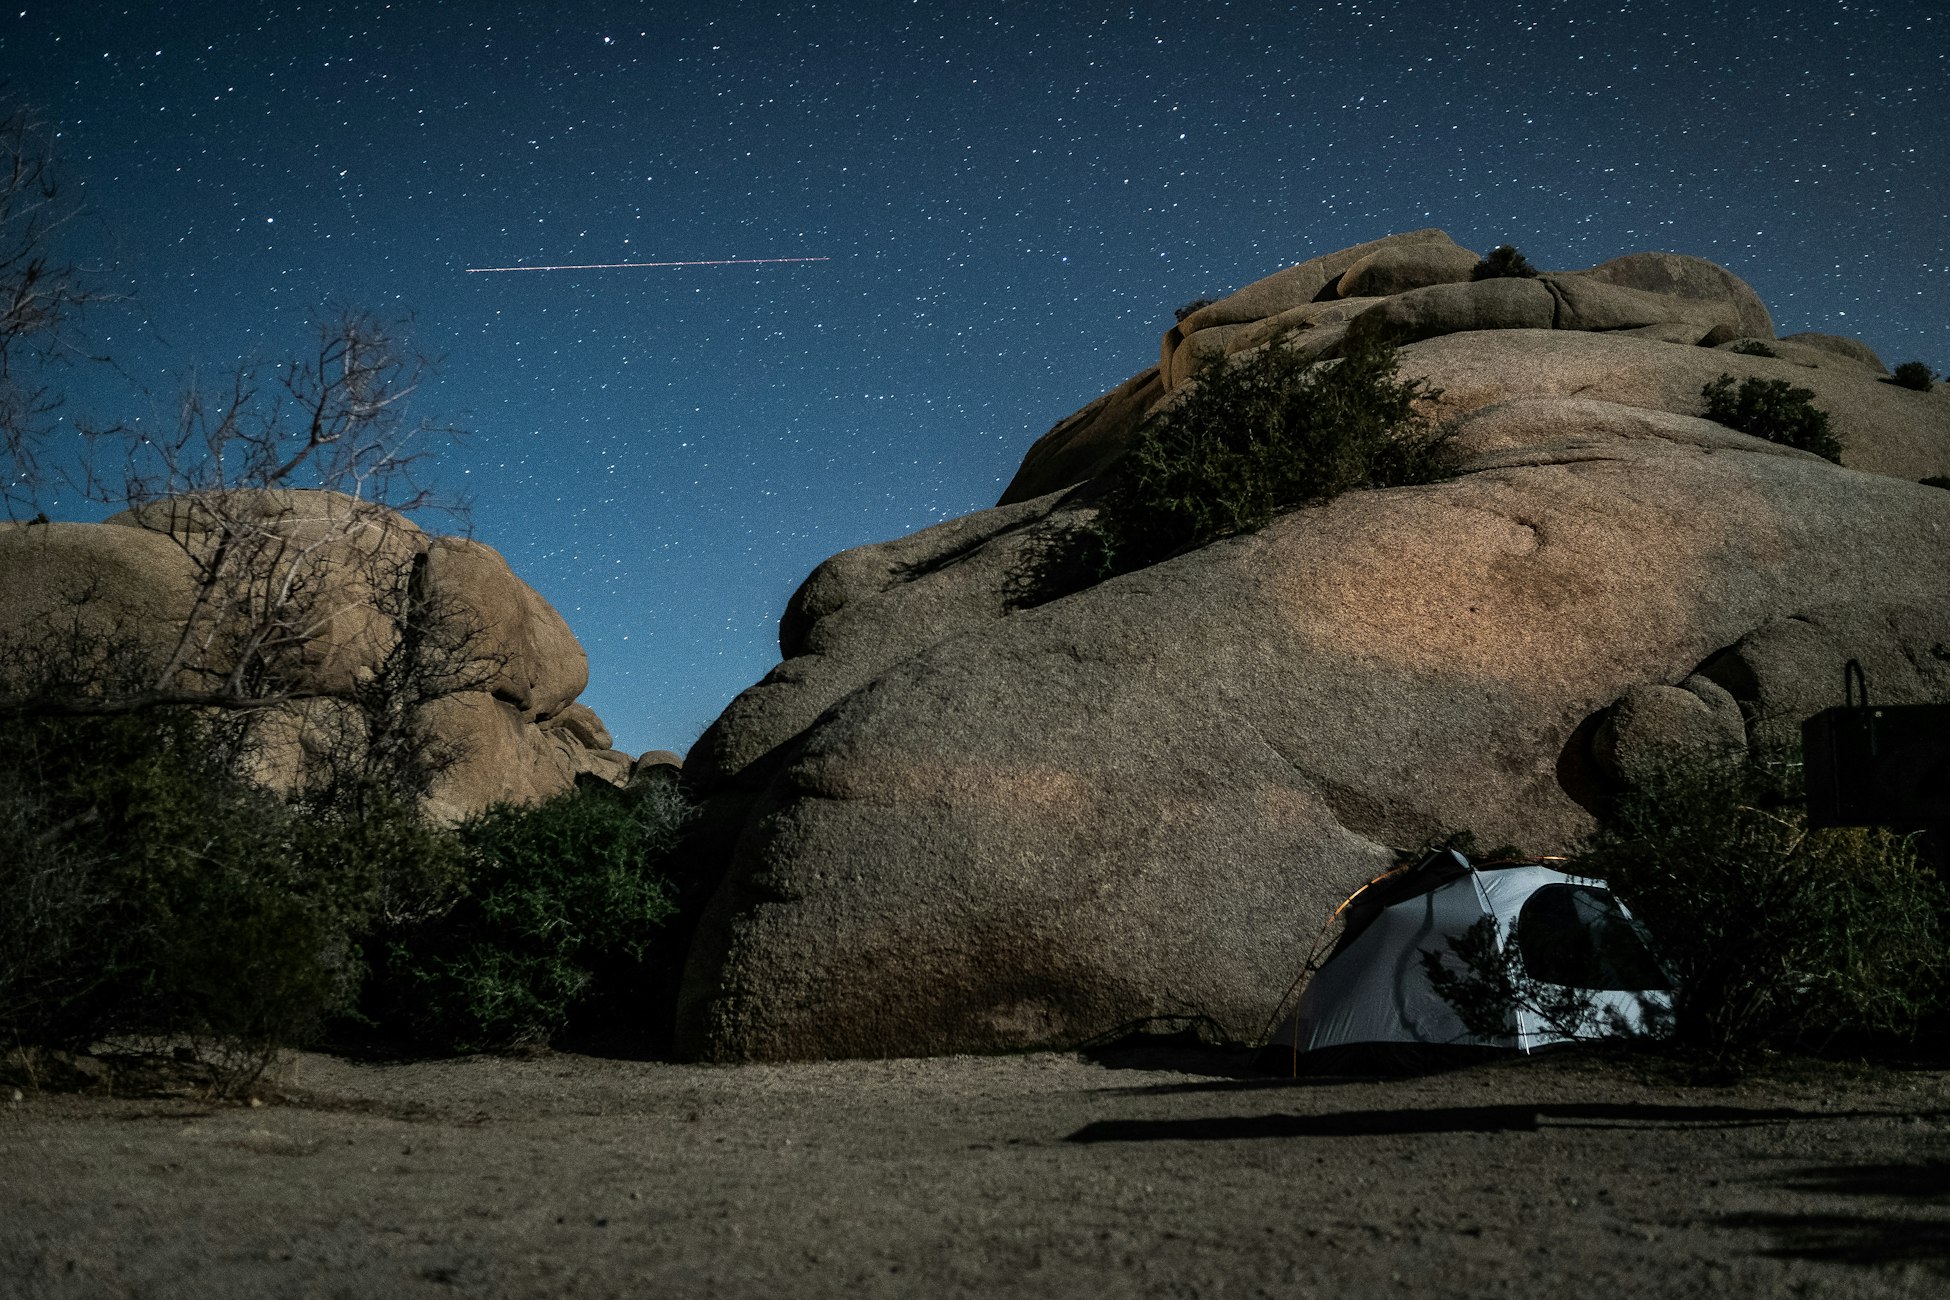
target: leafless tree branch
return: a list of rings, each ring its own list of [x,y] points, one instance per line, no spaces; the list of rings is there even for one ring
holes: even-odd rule
[[[380,764],[411,785],[446,761],[420,723],[426,705],[444,696],[485,686],[496,669],[466,611],[440,608],[423,583],[428,539],[405,515],[436,504],[419,476],[424,460],[458,430],[408,415],[432,362],[402,344],[397,326],[366,312],[340,310],[321,323],[304,354],[274,367],[242,365],[211,382],[192,377],[167,433],[125,424],[86,430],[77,486],[92,500],[122,510],[114,522],[143,528],[179,549],[188,575],[186,604],[165,628],[112,628],[110,639],[135,635],[142,653],[106,652],[100,631],[105,611],[92,592],[64,598],[70,626],[39,629],[53,653],[30,672],[17,647],[0,666],[0,717],[99,716],[163,709],[218,710],[243,721],[275,713],[331,719],[318,725],[349,731],[304,743],[339,756],[327,765]],[[91,298],[77,269],[54,258],[51,239],[75,211],[62,202],[52,166],[54,135],[34,114],[0,100],[0,440],[8,515],[35,503],[43,482],[41,451],[58,400],[38,365],[61,348],[64,323]],[[116,672],[97,671],[112,656]]]
[[[177,426],[169,436],[131,438],[123,428],[91,434],[89,491],[97,500],[126,507],[131,521],[167,536],[182,549],[194,572],[192,605],[168,651],[157,663],[153,689],[227,697],[243,703],[299,690],[320,639],[373,611],[374,594],[404,581],[396,572],[425,541],[398,513],[429,506],[432,494],[414,480],[414,471],[439,441],[459,435],[450,427],[406,419],[406,405],[431,363],[399,346],[392,328],[369,314],[346,312],[319,328],[313,351],[277,369],[267,383],[254,368],[239,368],[214,389],[192,382],[180,405]],[[119,450],[119,473],[111,478],[100,469]]]
[[[55,132],[36,112],[15,100],[0,99],[0,455],[5,457],[0,505],[11,520],[35,508],[45,484],[44,444],[61,400],[44,373],[52,360],[81,353],[70,328],[83,307],[112,296],[89,287],[80,268],[56,255],[56,235],[79,215],[79,207],[64,199],[55,161]]]

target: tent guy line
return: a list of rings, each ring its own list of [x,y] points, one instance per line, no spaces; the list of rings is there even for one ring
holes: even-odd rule
[[[598,264],[486,267],[465,268],[467,273],[486,273],[572,271],[577,270],[762,264],[780,263],[823,262],[832,258],[823,257],[790,257],[644,262],[626,262]]]

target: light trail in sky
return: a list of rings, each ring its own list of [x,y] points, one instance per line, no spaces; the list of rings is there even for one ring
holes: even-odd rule
[[[466,268],[467,273],[539,272],[608,269],[766,264],[776,263],[827,262],[831,257],[780,257],[776,258],[756,258],[645,262],[626,262],[598,264],[488,267]]]

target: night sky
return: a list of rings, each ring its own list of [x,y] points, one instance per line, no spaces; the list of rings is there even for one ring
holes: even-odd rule
[[[322,308],[337,304],[414,317],[410,341],[444,361],[415,410],[473,430],[438,461],[442,486],[472,498],[472,530],[563,612],[591,655],[590,703],[626,749],[683,748],[777,657],[776,620],[793,588],[825,556],[993,504],[1027,447],[1055,421],[1151,363],[1175,305],[1224,293],[1303,258],[1392,232],[1437,225],[1478,251],[1509,241],[1547,270],[1658,248],[1710,257],[1755,285],[1784,333],[1813,329],[1859,336],[1894,362],[1950,363],[1950,5],[1827,0],[1273,4],[903,3],[274,3],[27,0],[0,18],[0,77],[59,126],[64,172],[88,214],[67,231],[68,250],[132,298],[86,317],[87,335],[119,368],[68,371],[71,417],[169,421],[183,377],[302,353]],[[469,266],[820,257],[807,263],[468,275]],[[52,500],[55,518],[91,517],[78,501]]]

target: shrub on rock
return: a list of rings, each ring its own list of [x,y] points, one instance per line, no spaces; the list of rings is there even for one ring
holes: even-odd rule
[[[1540,273],[1513,245],[1502,245],[1494,248],[1476,265],[1471,274],[1472,281],[1499,278],[1534,278]]]
[[[1128,571],[1230,535],[1257,530],[1280,511],[1323,502],[1357,488],[1429,482],[1444,476],[1450,467],[1445,440],[1431,431],[1421,406],[1438,396],[1423,380],[1402,380],[1396,350],[1378,343],[1359,343],[1338,361],[1314,366],[1279,341],[1232,361],[1218,357],[1202,363],[1195,386],[1144,424],[1120,468],[1118,485],[1104,498],[1094,529],[1102,574]]]
[[[1891,381],[1899,386],[1917,391],[1928,392],[1933,386],[1936,377],[1930,368],[1920,361],[1909,361],[1898,365],[1892,373]]]
[[[1733,376],[1724,373],[1701,389],[1705,405],[1705,418],[1761,439],[1816,454],[1836,463],[1841,463],[1841,443],[1831,431],[1827,414],[1811,405],[1813,390],[1790,386],[1785,380],[1747,379],[1735,390]]]

